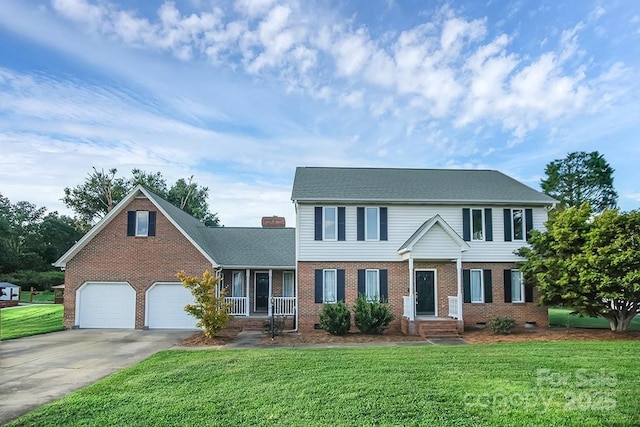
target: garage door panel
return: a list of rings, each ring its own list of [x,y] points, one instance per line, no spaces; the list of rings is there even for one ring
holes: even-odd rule
[[[194,298],[190,290],[186,288],[180,283],[156,283],[147,293],[147,299],[148,327],[154,329],[196,329],[198,320],[184,311],[185,305],[194,303]]]
[[[79,290],[78,301],[79,306],[78,313],[79,318],[77,322],[80,328],[123,328],[127,329],[135,327],[135,311],[136,291],[127,283],[87,283]]]

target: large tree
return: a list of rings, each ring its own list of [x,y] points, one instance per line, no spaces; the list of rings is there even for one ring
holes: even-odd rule
[[[640,310],[640,211],[621,213],[617,210],[607,210],[594,217],[587,203],[579,207],[571,207],[557,214],[547,222],[545,232],[533,231],[529,248],[522,248],[517,252],[527,260],[521,267],[526,282],[538,288],[541,302],[545,304],[564,304],[571,307],[578,313],[585,316],[602,316],[608,320],[612,331],[624,331]]]
[[[117,177],[117,169],[111,168],[106,173],[103,169],[99,170],[94,167],[92,172],[87,175],[85,182],[72,188],[64,188],[65,195],[62,200],[66,206],[73,210],[87,229],[113,209],[118,202],[122,200],[129,191],[137,185],[142,185],[209,226],[219,226],[219,220],[216,214],[209,211],[208,200],[208,188],[199,185],[193,181],[193,175],[187,180],[179,179],[169,188],[166,180],[160,172],[150,173],[137,169],[132,169],[130,178]]]
[[[590,153],[584,152],[571,152],[563,159],[555,160],[546,165],[545,172],[547,178],[542,180],[541,187],[546,194],[559,200],[564,207],[579,207],[585,202],[589,203],[594,212],[601,212],[606,209],[615,208],[618,196],[613,186],[613,174],[614,170],[607,162],[602,155],[595,151]]]

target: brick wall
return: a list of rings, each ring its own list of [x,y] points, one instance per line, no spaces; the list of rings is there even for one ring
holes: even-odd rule
[[[182,270],[191,275],[200,275],[207,269],[211,270],[212,266],[206,259],[148,199],[134,199],[127,208],[121,212],[102,230],[71,260],[67,264],[65,272],[64,311],[64,323],[66,327],[73,327],[76,323],[75,315],[76,291],[84,282],[128,282],[136,291],[136,309],[135,328],[142,328],[144,324],[145,291],[155,282],[160,281],[176,282],[176,272]],[[146,237],[127,237],[127,210],[142,210],[157,211],[156,228],[156,236]]]

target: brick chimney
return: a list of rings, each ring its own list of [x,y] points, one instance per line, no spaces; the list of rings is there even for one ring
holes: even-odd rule
[[[277,216],[273,215],[275,216],[267,217],[262,217],[261,223],[263,228],[282,228],[286,227],[286,221],[284,217]]]

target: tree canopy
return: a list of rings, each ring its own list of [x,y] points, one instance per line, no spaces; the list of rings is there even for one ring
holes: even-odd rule
[[[65,195],[62,200],[66,206],[73,210],[79,217],[86,229],[103,217],[137,185],[142,185],[201,221],[208,226],[219,226],[219,220],[216,214],[209,211],[208,198],[208,188],[199,185],[193,180],[193,175],[187,179],[180,178],[174,184],[169,187],[166,180],[160,172],[150,173],[137,169],[132,169],[130,178],[117,177],[117,169],[111,168],[106,173],[103,169],[99,170],[94,167],[92,172],[88,174],[84,182],[72,188],[64,188]]]
[[[595,212],[599,212],[616,207],[618,195],[613,186],[613,174],[614,170],[598,152],[574,152],[570,153],[563,159],[555,160],[546,165],[545,172],[547,178],[542,180],[541,185],[544,193],[559,200],[564,207],[578,207],[587,201]]]
[[[530,241],[531,247],[521,248],[517,253],[527,259],[521,268],[526,282],[538,288],[541,302],[545,304],[567,304],[582,316],[602,316],[608,320],[613,331],[625,331],[636,314],[640,313],[640,211],[621,213],[617,210],[605,210],[602,214],[594,216],[587,203],[579,207],[571,207],[552,217],[546,224],[547,232],[533,231]]]

